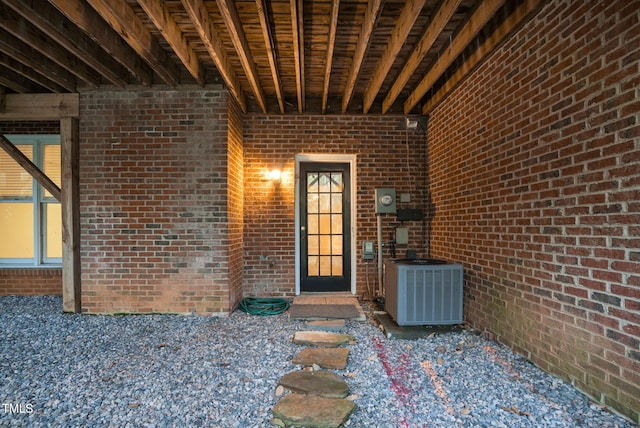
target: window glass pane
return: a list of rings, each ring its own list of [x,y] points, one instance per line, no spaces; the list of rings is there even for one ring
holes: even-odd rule
[[[48,144],[44,145],[43,152],[44,161],[43,162],[43,171],[59,188],[61,185],[61,149],[60,145],[54,145]],[[49,198],[53,196],[49,192],[45,190],[45,197]]]
[[[0,150],[0,199],[8,200],[17,199],[28,199],[32,197],[33,183],[31,175],[9,156],[4,150]],[[33,150],[31,145],[17,145],[15,146],[31,160],[33,160]]]
[[[33,203],[0,203],[0,237],[0,258],[34,258],[34,212]]]
[[[61,203],[45,203],[46,217],[46,241],[45,258],[62,258],[62,235]]]

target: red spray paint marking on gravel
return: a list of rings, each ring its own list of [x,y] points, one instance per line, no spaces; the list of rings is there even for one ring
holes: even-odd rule
[[[391,382],[391,388],[401,404],[404,408],[408,407],[410,411],[415,410],[415,404],[412,399],[411,389],[408,387],[407,383],[410,379],[409,358],[408,354],[404,353],[400,356],[399,364],[395,369],[392,367],[383,344],[377,337],[372,338],[377,355]],[[410,425],[409,418],[405,415],[400,421],[401,426],[408,428]]]

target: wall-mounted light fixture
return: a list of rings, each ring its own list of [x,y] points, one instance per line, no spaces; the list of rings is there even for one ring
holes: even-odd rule
[[[282,177],[282,173],[281,170],[277,169],[274,169],[270,171],[269,175],[269,179],[275,184],[280,183]]]

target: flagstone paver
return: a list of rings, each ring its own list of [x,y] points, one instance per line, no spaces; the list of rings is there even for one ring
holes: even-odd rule
[[[294,364],[306,366],[312,366],[315,364],[326,369],[331,369],[342,370],[346,368],[348,357],[350,350],[346,348],[306,348],[301,351],[293,358],[292,363]]]
[[[328,398],[345,398],[349,393],[349,388],[343,377],[329,371],[321,370],[316,371],[297,371],[286,374],[280,379],[278,384],[293,392],[310,395],[320,396]]]
[[[345,319],[336,319],[334,320],[327,320],[309,321],[305,323],[306,326],[316,330],[325,331],[342,331],[345,327]]]
[[[354,341],[355,339],[352,335],[346,334],[328,332],[318,331],[299,331],[294,334],[293,342],[297,344],[321,347],[336,347]]]
[[[348,400],[337,398],[328,398],[316,396],[297,394],[288,394],[281,399],[274,407],[272,411],[275,418],[283,422],[285,426],[316,428],[336,428],[345,423],[356,408],[356,404]]]

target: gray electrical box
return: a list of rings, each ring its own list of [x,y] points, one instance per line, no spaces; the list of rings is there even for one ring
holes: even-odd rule
[[[376,201],[375,210],[375,214],[388,213],[396,213],[396,193],[394,188],[376,188],[375,191],[375,203]]]

